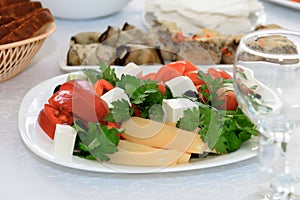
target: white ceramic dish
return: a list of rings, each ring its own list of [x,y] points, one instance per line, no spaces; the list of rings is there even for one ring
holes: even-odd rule
[[[294,2],[287,0],[265,0],[282,6],[283,6],[291,8],[298,10],[300,10],[300,3]]]
[[[42,158],[50,162],[67,167],[88,171],[108,173],[151,173],[174,172],[208,168],[230,164],[251,158],[257,155],[257,139],[254,138],[244,143],[240,149],[235,152],[225,155],[210,157],[203,159],[197,159],[187,164],[181,165],[174,167],[157,168],[149,167],[134,167],[130,166],[114,165],[85,159],[74,156],[68,159],[55,156],[52,150],[53,146],[53,142],[40,128],[37,122],[38,113],[51,95],[54,88],[59,84],[65,82],[69,74],[64,74],[45,81],[35,86],[27,93],[23,99],[19,109],[19,128],[21,137],[27,147],[33,152]],[[158,68],[152,67],[145,67],[145,70],[149,71],[154,71]]]
[[[129,2],[131,0],[112,0],[108,1],[104,0],[62,0],[59,1],[55,0],[40,0],[40,1],[43,5],[45,7],[49,8],[54,16],[59,18],[75,20],[82,19],[87,19],[103,17],[109,15],[113,14],[119,11],[125,7]]]

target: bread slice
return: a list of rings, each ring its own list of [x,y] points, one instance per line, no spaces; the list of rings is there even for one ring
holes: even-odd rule
[[[2,7],[1,5],[0,10],[0,16],[10,16],[15,18],[19,18],[27,14],[28,13],[33,12],[38,9],[42,8],[42,4],[39,2],[20,2],[22,3],[17,3]]]
[[[0,1],[0,5],[1,9],[2,7],[18,3],[27,2],[29,2],[29,0],[2,0]]]
[[[0,26],[7,24],[13,21],[14,20],[15,20],[17,19],[9,15],[3,15],[5,16],[0,16]]]
[[[15,20],[13,20],[10,22],[4,25],[0,26],[0,39],[4,37],[16,29],[23,23],[30,18],[38,13],[43,11],[45,9],[41,8],[33,12],[27,13],[25,16]]]
[[[0,45],[14,42],[24,40],[37,35],[43,32],[50,24],[54,22],[54,18],[50,11],[50,10],[45,8],[45,9],[35,13],[34,15],[26,19],[23,23],[8,34],[0,39]]]

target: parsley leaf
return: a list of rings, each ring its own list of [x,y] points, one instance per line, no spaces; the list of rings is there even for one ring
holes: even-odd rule
[[[162,106],[161,107],[164,97],[161,92],[158,88],[158,86],[157,82],[153,81],[146,80],[142,80],[133,76],[127,75],[122,75],[120,80],[119,81],[116,86],[122,88],[129,97],[130,98],[130,102],[135,105],[135,106],[141,113],[141,117],[146,118],[153,118],[151,119],[162,121],[163,117]]]
[[[201,139],[205,142],[207,142],[210,149],[215,149],[219,153],[223,154],[227,153],[232,152],[240,148],[241,144],[251,138],[251,136],[257,136],[258,132],[255,128],[254,124],[247,118],[239,108],[235,111],[228,111],[218,110],[208,105],[203,104],[199,103],[199,107],[197,110],[196,108],[187,110],[183,113],[183,117],[177,122],[177,127],[190,131],[198,127],[200,128],[199,132]]]
[[[133,109],[127,101],[123,99],[119,100],[112,102],[112,108],[110,108],[110,112],[108,112],[108,113],[104,118],[105,121],[114,122],[118,122],[116,123],[122,122],[127,120],[131,117],[133,113]]]
[[[119,140],[118,133],[122,132],[122,130],[114,128],[109,129],[107,126],[103,125],[98,122],[94,123],[90,122],[88,123],[88,127],[84,127],[81,122],[75,122],[73,126],[78,132],[78,137],[79,135],[80,140],[76,140],[81,143],[75,145],[79,148],[77,154],[93,159],[93,158],[98,159],[102,161],[108,161],[109,159],[108,154],[112,154],[118,151],[117,147]],[[81,150],[81,154],[80,153]]]

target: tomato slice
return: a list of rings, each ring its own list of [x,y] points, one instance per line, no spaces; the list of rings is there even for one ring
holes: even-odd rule
[[[182,74],[178,72],[178,71],[171,67],[164,65],[166,66],[162,66],[158,71],[155,78],[156,81],[160,81],[165,82],[170,80],[176,77],[181,76],[182,76]]]
[[[188,71],[184,73],[184,75],[190,78],[195,86],[199,86],[204,84],[206,83],[202,80],[200,78],[198,74],[198,71]]]
[[[214,68],[209,68],[207,72],[214,78],[216,79],[220,78],[225,79],[232,79],[232,76],[225,71],[220,69]]]
[[[97,80],[93,87],[95,90],[98,97],[99,95],[99,97],[103,95],[106,92],[114,88],[114,86],[106,80],[104,79],[99,79],[101,80]]]
[[[197,71],[200,69],[192,63],[186,60],[183,60],[179,62],[183,62],[185,65],[185,72],[193,71]]]
[[[226,91],[226,88],[222,88],[216,93],[219,93],[218,100],[224,100],[224,103],[216,107],[217,109],[224,110],[236,110],[237,106],[238,108],[238,103],[234,91],[230,90]]]
[[[185,67],[185,62],[181,61],[175,61],[177,62],[172,62],[165,65],[163,66],[165,67],[169,67],[175,70],[180,74],[183,75],[184,71],[185,73],[185,69],[186,65]]]
[[[140,78],[143,80],[149,80],[154,81],[156,77],[156,75],[157,73],[152,72],[154,73],[149,73],[142,77]]]
[[[70,125],[72,124],[74,120],[71,113],[66,112],[68,111],[63,110],[59,110],[48,104],[45,104],[43,109],[40,112],[38,116],[38,122],[40,126],[47,135],[52,139],[54,139],[55,130],[56,128],[56,124],[66,124]]]

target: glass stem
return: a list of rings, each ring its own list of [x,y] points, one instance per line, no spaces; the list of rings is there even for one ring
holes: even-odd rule
[[[260,163],[261,161],[263,171],[268,173],[271,179],[270,184],[270,191],[268,195],[267,193],[266,199],[275,200],[291,200],[295,190],[294,184],[293,186],[294,181],[290,173],[290,166],[289,162],[286,158],[287,144],[286,140],[284,138],[284,133],[282,138],[278,139],[277,137],[266,137],[261,134],[260,143]]]

